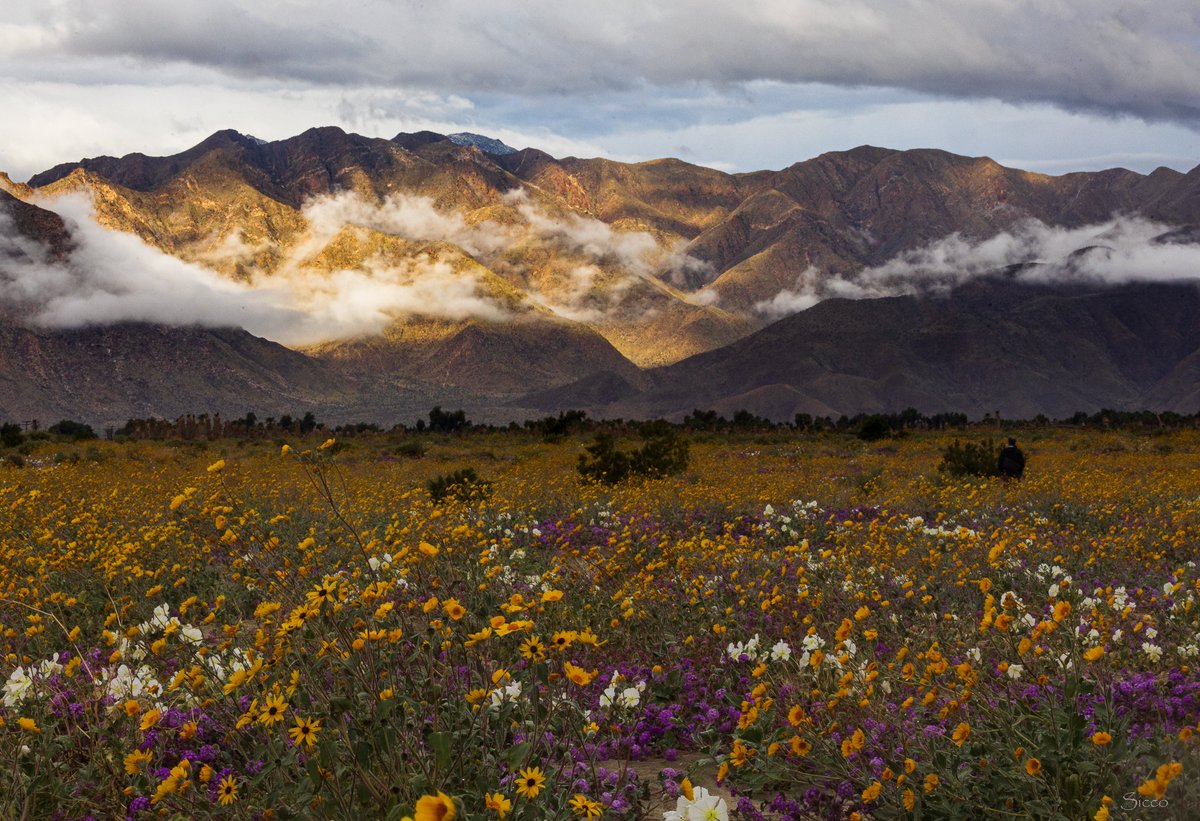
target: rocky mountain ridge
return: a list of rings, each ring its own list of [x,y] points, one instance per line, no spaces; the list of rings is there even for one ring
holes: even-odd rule
[[[69,225],[54,209],[82,196],[103,228],[135,235],[155,252],[209,272],[242,289],[285,289],[303,310],[335,282],[358,278],[399,297],[372,310],[382,316],[297,345],[288,353],[314,363],[302,393],[316,406],[366,414],[447,394],[497,416],[576,406],[616,415],[677,414],[695,407],[753,406],[770,415],[890,409],[896,396],[924,410],[990,410],[998,398],[961,375],[982,367],[988,334],[1012,352],[1004,372],[1026,374],[1004,390],[1024,394],[1009,408],[1015,412],[1141,405],[1188,410],[1198,357],[1157,343],[1140,347],[1141,371],[1159,373],[1157,382],[1131,378],[1108,337],[1098,349],[1095,336],[1121,319],[1095,320],[1118,302],[1170,307],[1154,288],[1101,288],[1099,275],[1080,276],[1066,291],[1037,292],[1036,282],[991,282],[1021,318],[1044,318],[1023,301],[1056,306],[1063,333],[1031,332],[989,314],[967,286],[940,302],[915,284],[890,299],[830,300],[849,287],[879,297],[856,278],[953,237],[969,245],[1023,230],[1072,231],[1128,216],[1164,228],[1144,242],[1193,247],[1200,238],[1200,166],[1186,174],[1162,168],[1146,176],[1122,169],[1049,177],[935,150],[900,151],[866,146],[827,154],[776,171],[730,174],[669,159],[630,164],[601,159],[555,158],[534,148],[501,150],[479,135],[401,134],[387,141],[320,127],[286,140],[266,142],[229,130],[171,157],[100,157],[59,165],[20,184],[0,176],[0,213],[14,235],[42,244],[51,263],[74,254]],[[27,325],[10,306],[3,352],[11,370],[3,393],[24,392],[20,408],[52,402],[59,388],[50,376],[38,387],[12,374],[54,371],[34,364],[34,348],[69,357],[69,348],[90,333],[155,334],[162,323],[126,321],[76,332]],[[201,344],[215,368],[248,375],[226,341]],[[1079,341],[1078,355],[1101,357],[1076,380],[1066,363],[1041,352],[1070,350]],[[954,347],[928,330],[949,321],[965,347]],[[1080,260],[1109,240],[1099,235],[1078,240]],[[122,414],[111,395],[88,412]],[[1128,331],[1135,340],[1158,330],[1150,323]],[[15,400],[2,400],[0,414],[18,412]],[[11,252],[28,254],[28,244],[8,243]],[[216,403],[247,395],[240,387]],[[268,351],[246,341],[241,350]],[[1087,305],[1086,316],[1065,307]]]

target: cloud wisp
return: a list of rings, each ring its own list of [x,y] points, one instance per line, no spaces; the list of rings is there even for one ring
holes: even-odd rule
[[[801,274],[794,286],[754,305],[757,312],[772,319],[805,310],[823,300],[835,297],[858,299],[944,292],[979,277],[1005,275],[1014,281],[1035,284],[1120,284],[1134,282],[1168,282],[1200,279],[1200,244],[1171,226],[1136,216],[1118,216],[1104,223],[1074,228],[1053,227],[1036,220],[1027,220],[1009,231],[984,239],[972,239],[956,233],[849,276],[829,276],[812,267]]]
[[[666,245],[645,231],[619,231],[603,221],[573,213],[552,214],[532,201],[523,189],[514,189],[505,195],[502,202],[514,210],[516,219],[508,222],[492,219],[470,222],[460,214],[440,211],[429,197],[397,193],[377,202],[350,191],[314,198],[302,209],[311,231],[291,255],[301,262],[325,247],[345,225],[354,225],[407,240],[447,242],[457,246],[486,266],[525,278],[529,301],[566,319],[600,323],[610,311],[617,309],[638,281],[683,282],[685,272],[709,269],[710,265],[683,252],[684,241]],[[507,257],[510,248],[541,246],[550,257],[564,264],[542,280],[550,279],[544,291],[527,276],[532,273]]]
[[[132,234],[107,229],[95,222],[89,202],[79,196],[67,196],[49,204],[66,220],[75,247],[66,261],[52,260],[41,246],[0,224],[0,303],[19,309],[33,324],[54,329],[131,322],[239,328],[290,346],[378,333],[399,317],[413,313],[448,319],[484,318],[499,321],[508,317],[505,310],[477,292],[476,278],[453,271],[449,265],[422,255],[393,264],[369,263],[357,269],[323,272],[290,265],[278,276],[254,276],[250,282],[233,281],[202,265],[186,262],[154,248]]]
[[[283,260],[268,272],[253,266],[267,242],[251,243],[235,232],[188,261],[164,253],[133,235],[102,228],[82,194],[40,203],[60,213],[70,230],[74,247],[66,260],[57,259],[6,224],[0,224],[0,303],[39,325],[56,328],[134,321],[179,325],[234,326],[293,347],[375,334],[407,316],[502,322],[536,309],[589,324],[623,323],[660,303],[642,299],[652,287],[662,299],[671,284],[705,264],[645,231],[619,231],[602,221],[572,213],[552,213],[518,190],[505,195],[500,213],[483,220],[439,209],[430,198],[400,193],[378,201],[352,191],[313,198],[302,209],[308,230],[293,244],[267,256]],[[1104,223],[1075,228],[1053,227],[1032,219],[990,238],[973,238],[956,233],[854,274],[830,275],[812,266],[798,275],[793,285],[753,305],[754,313],[767,321],[794,314],[832,297],[859,299],[944,292],[976,278],[1000,275],[1025,283],[1114,283],[1195,279],[1200,273],[1200,245],[1193,234],[1137,216],[1118,216]],[[717,291],[711,288],[674,296],[699,308],[715,303]],[[339,262],[339,237],[348,229],[357,232],[349,261]],[[244,279],[230,279],[205,265],[236,265]]]
[[[283,261],[270,273],[253,268],[252,259],[264,250],[263,243],[248,243],[236,232],[199,255],[207,264],[241,264],[249,279],[231,280],[201,263],[182,260],[150,246],[134,235],[108,229],[97,223],[89,200],[78,194],[39,203],[58,212],[70,230],[75,245],[67,260],[52,259],[45,248],[0,224],[0,303],[17,309],[35,325],[56,328],[135,321],[173,325],[234,326],[287,345],[298,346],[381,333],[396,320],[416,315],[453,321],[473,319],[502,323],[536,305],[571,321],[603,321],[635,283],[701,264],[673,248],[664,248],[645,232],[620,232],[597,220],[571,215],[551,216],[519,194],[507,197],[519,218],[512,222],[489,220],[471,223],[460,214],[440,211],[429,198],[400,194],[376,202],[351,191],[312,199],[302,209],[309,228],[297,244],[280,250]],[[374,253],[345,265],[331,265],[321,255],[348,226],[407,241],[450,244],[481,263],[513,266],[503,258],[511,244],[541,243],[552,258],[566,261],[554,274],[563,280],[545,293],[530,285],[525,306],[514,305],[482,281],[485,272],[470,261],[447,258],[435,248],[403,248],[397,253]]]

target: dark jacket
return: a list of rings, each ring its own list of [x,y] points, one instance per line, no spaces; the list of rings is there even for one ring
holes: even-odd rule
[[[1007,445],[1001,450],[998,461],[998,470],[1001,475],[1010,478],[1021,478],[1025,467],[1025,457],[1021,450],[1014,445]]]

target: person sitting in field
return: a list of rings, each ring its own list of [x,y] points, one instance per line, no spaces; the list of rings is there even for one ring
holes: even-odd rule
[[[1015,438],[1010,437],[1006,446],[1001,450],[998,460],[998,471],[1001,476],[1011,479],[1018,479],[1022,477],[1026,461],[1024,454],[1017,446]]]

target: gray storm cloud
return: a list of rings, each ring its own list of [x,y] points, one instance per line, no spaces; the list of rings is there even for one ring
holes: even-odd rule
[[[1104,223],[1076,228],[1056,228],[1035,220],[1025,221],[1011,231],[978,240],[955,233],[922,247],[905,252],[879,266],[864,269],[853,275],[826,275],[812,266],[798,277],[795,286],[755,305],[755,310],[772,319],[801,311],[833,296],[860,299],[947,291],[972,279],[1004,273],[1019,282],[1116,284],[1141,281],[1200,280],[1200,244],[1178,241],[1172,226],[1136,217],[1116,217]]]
[[[110,62],[113,73],[125,66],[186,65],[217,69],[234,76],[294,80],[327,85],[403,85],[449,93],[574,94],[697,83],[725,86],[761,81],[885,87],[963,98],[1048,103],[1065,109],[1097,111],[1196,124],[1200,119],[1200,17],[1193,1],[1165,0],[1144,6],[1119,0],[897,0],[885,4],[866,0],[807,0],[731,3],[715,0],[664,0],[651,6],[632,0],[614,0],[605,4],[564,4],[541,0],[501,7],[478,0],[453,0],[424,4],[323,4],[270,0],[249,4],[220,0],[182,0],[178,2],[83,0],[8,0],[1,58],[26,62],[26,72],[48,71],[65,56]]]

